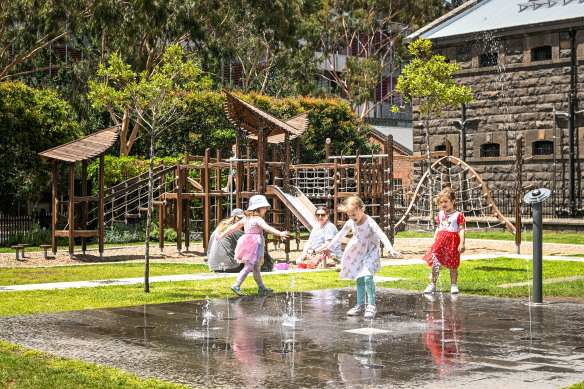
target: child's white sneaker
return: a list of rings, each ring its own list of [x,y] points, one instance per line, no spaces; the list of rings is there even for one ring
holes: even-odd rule
[[[373,305],[369,305],[371,304],[367,305],[366,310],[365,308],[364,318],[374,318],[376,315],[376,307]]]
[[[458,294],[459,292],[459,287],[458,289],[457,284],[451,284],[451,294]]]
[[[431,283],[425,288],[424,293],[428,294],[430,293],[434,293],[436,290],[436,285],[433,283]]]
[[[362,305],[356,305],[347,312],[347,315],[350,316],[358,316],[364,313],[365,311],[365,307]]]

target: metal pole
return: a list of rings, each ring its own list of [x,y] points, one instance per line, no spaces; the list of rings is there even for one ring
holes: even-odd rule
[[[542,233],[543,229],[542,222],[542,202],[538,202],[533,204],[533,303],[542,303]]]
[[[543,229],[542,214],[542,202],[551,195],[549,189],[543,188],[539,189],[536,189],[525,195],[524,200],[527,203],[532,204],[533,210],[533,294],[532,303],[542,303],[542,233]]]

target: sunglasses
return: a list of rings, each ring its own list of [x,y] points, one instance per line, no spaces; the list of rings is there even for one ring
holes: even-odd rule
[[[316,216],[319,217],[325,217],[327,216],[326,213],[316,213]]]

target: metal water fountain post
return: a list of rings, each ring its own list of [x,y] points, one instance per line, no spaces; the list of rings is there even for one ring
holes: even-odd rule
[[[533,210],[533,296],[532,303],[542,303],[542,233],[543,229],[542,214],[542,202],[551,195],[549,189],[542,188],[540,189],[535,189],[525,195],[523,200],[527,203],[532,204]]]

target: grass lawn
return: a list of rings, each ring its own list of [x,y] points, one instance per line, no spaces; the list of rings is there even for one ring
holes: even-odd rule
[[[46,267],[38,268],[3,268],[0,272],[0,285],[3,286],[59,282],[80,281],[144,277],[144,263],[120,263],[118,264],[100,264],[84,266],[77,265],[73,266]],[[150,271],[150,276],[156,276],[201,273],[208,272],[208,266],[203,264],[183,264],[161,263],[152,263],[149,265]]]
[[[144,293],[142,284],[46,291],[0,292],[0,316],[11,315],[161,303],[225,297],[226,289],[233,279],[218,278],[213,280],[155,283],[151,284],[151,293]],[[73,360],[67,360],[0,341],[0,382],[10,388],[80,387],[89,388],[185,388],[181,385],[141,378],[115,369]],[[531,290],[526,285],[502,289],[496,285],[525,282],[532,276],[531,260],[498,258],[489,260],[463,261],[459,269],[459,285],[462,294],[516,298],[526,298]],[[353,281],[341,280],[335,271],[324,272],[265,275],[264,281],[277,292],[291,291],[291,276],[294,276],[295,291],[350,287],[356,286]],[[428,281],[429,267],[424,265],[385,266],[378,275],[404,278],[404,280],[378,283],[378,286],[422,291]],[[584,275],[584,263],[563,261],[549,261],[543,260],[544,279]],[[584,279],[570,282],[554,282],[543,287],[544,298],[559,297],[584,297]],[[98,279],[122,277],[119,274],[143,273],[143,264],[117,264],[81,267],[84,271],[95,268],[98,274],[109,275]],[[77,266],[61,268],[58,273],[47,275],[38,274],[33,277],[53,277],[53,281],[67,281],[79,276]],[[194,273],[207,270],[205,265],[172,265],[168,268],[161,267],[157,269],[168,275],[170,271]],[[438,283],[439,289],[449,290],[449,271],[443,270]],[[258,292],[252,279],[243,283],[242,292],[252,295]],[[15,280],[16,273],[1,276],[5,280]],[[584,389],[583,383],[570,387],[574,389]],[[17,269],[35,271],[40,269]]]
[[[5,388],[90,388],[153,388],[160,389],[171,388],[176,389],[189,387],[183,385],[169,383],[153,379],[146,379],[117,369],[76,360],[66,359],[0,341],[0,387]]]

